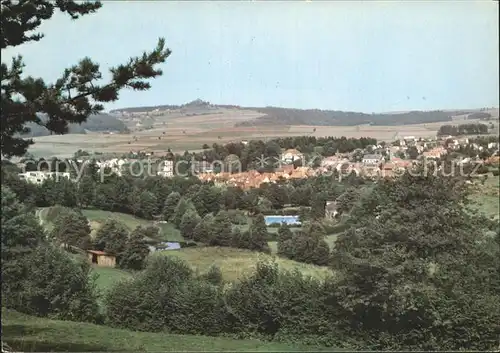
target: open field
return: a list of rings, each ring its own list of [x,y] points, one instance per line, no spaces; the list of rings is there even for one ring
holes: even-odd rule
[[[455,120],[451,122],[439,122],[423,124],[387,126],[372,126],[368,125],[350,126],[290,126],[288,133],[295,135],[312,135],[317,137],[326,136],[343,136],[350,138],[370,137],[375,138],[380,141],[393,141],[398,138],[402,138],[405,136],[414,136],[417,138],[430,138],[435,137],[440,126],[450,124],[457,125],[469,123],[484,123],[484,121],[478,120]],[[498,135],[498,121],[495,124],[495,131]],[[314,132],[315,127],[316,131]]]
[[[500,206],[500,181],[499,176],[494,176],[490,172],[486,181],[484,185],[477,185],[476,189],[471,196],[471,200],[475,202],[474,208],[482,212],[486,215],[490,217],[499,218]]]
[[[160,116],[155,116],[152,124],[149,129],[135,126],[136,122],[131,120],[126,122],[132,130],[129,134],[111,134],[97,133],[44,136],[34,138],[35,144],[30,147],[29,152],[36,157],[47,157],[54,156],[62,158],[70,157],[79,149],[98,152],[120,156],[131,151],[146,151],[153,152],[158,155],[164,153],[170,148],[173,152],[198,151],[202,149],[203,144],[224,143],[255,139],[261,139],[265,140],[279,137],[305,135],[320,136],[371,137],[384,141],[392,141],[396,138],[405,136],[426,137],[435,137],[440,125],[485,122],[480,120],[466,120],[462,117],[457,117],[451,122],[442,122],[410,125],[382,126],[361,125],[357,126],[260,125],[242,127],[234,127],[238,123],[244,121],[251,121],[261,116],[259,112],[249,110],[219,109],[202,115],[190,116],[175,114],[167,114]],[[494,133],[498,133],[498,120],[493,120],[495,126]]]
[[[328,268],[305,264],[286,259],[274,257],[266,254],[241,249],[218,247],[200,247],[198,248],[187,248],[177,251],[167,251],[157,254],[161,256],[176,256],[184,260],[200,273],[204,273],[209,269],[211,265],[216,265],[221,269],[224,279],[228,281],[234,281],[252,273],[256,265],[259,260],[270,261],[274,259],[280,268],[288,270],[299,269],[302,273],[318,278],[324,278],[332,273]]]
[[[156,152],[165,152],[169,147],[175,152],[182,152],[187,149],[200,149],[204,143],[213,144],[220,136],[222,141],[230,140],[240,136],[247,139],[251,136],[260,137],[260,131],[254,128],[242,128],[232,132],[233,125],[242,121],[251,120],[263,115],[261,113],[244,110],[222,110],[213,114],[193,116],[171,116],[167,115],[155,117],[155,121],[151,129],[136,130],[128,134],[116,134],[90,133],[83,135],[72,134],[68,135],[58,135],[38,137],[34,138],[35,144],[30,148],[29,152],[36,156],[55,156],[63,158],[72,156],[78,149],[120,154],[127,153],[131,151],[146,150]]]
[[[225,338],[169,334],[165,333],[154,333],[136,332],[84,323],[54,320],[29,316],[10,310],[2,308],[2,340],[18,351],[29,352],[94,352],[119,351],[126,352],[204,351],[317,351],[321,348],[292,344],[272,343],[253,340],[238,340]]]

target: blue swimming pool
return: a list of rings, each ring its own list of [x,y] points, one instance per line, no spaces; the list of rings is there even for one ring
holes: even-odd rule
[[[265,216],[265,221],[267,226],[268,225],[275,223],[285,223],[289,225],[300,225],[299,216],[284,216],[274,215],[272,216]]]

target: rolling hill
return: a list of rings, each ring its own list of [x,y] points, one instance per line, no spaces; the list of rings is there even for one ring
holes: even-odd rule
[[[480,117],[484,119],[492,115],[484,110],[486,109],[452,110],[415,111],[378,113],[370,113],[330,110],[285,108],[279,107],[242,107],[235,105],[217,105],[199,99],[182,105],[163,105],[143,107],[132,107],[114,110],[109,113],[116,114],[133,114],[145,117],[151,113],[159,115],[166,111],[175,112],[187,116],[208,114],[212,111],[219,109],[226,109],[242,111],[250,111],[259,113],[263,116],[256,119],[236,122],[234,126],[241,127],[275,125],[273,126],[298,125],[321,126],[352,126],[363,125],[386,126],[420,124],[451,121],[456,116],[473,119]]]
[[[377,113],[369,114],[358,112],[352,112],[309,109],[308,110],[270,107],[264,108],[248,108],[250,109],[265,114],[265,115],[251,122],[243,122],[237,125],[242,126],[265,125],[303,125],[336,126],[377,125],[378,126],[382,125],[389,126],[451,121],[453,116],[468,114],[468,111],[413,111],[401,113]]]

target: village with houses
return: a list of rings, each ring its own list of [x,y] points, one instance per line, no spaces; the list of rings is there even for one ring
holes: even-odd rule
[[[454,161],[458,164],[476,163],[488,165],[494,165],[498,163],[499,155],[499,143],[493,140],[481,144],[471,137],[455,138],[451,136],[441,136],[437,138],[417,138],[413,136],[406,136],[393,142],[367,146],[363,149],[356,149],[347,153],[336,153],[331,156],[324,156],[314,153],[308,155],[296,149],[283,150],[278,158],[271,157],[272,161],[277,167],[271,172],[260,172],[256,170],[241,171],[241,166],[235,165],[232,171],[215,171],[217,166],[224,163],[224,161],[189,160],[189,170],[202,181],[213,182],[217,185],[224,185],[238,187],[245,189],[257,188],[263,183],[273,183],[281,179],[302,179],[321,174],[337,171],[340,178],[353,172],[357,175],[369,178],[386,177],[390,178],[398,176],[404,171],[414,166],[421,160],[437,161],[446,155],[464,149],[472,152],[467,156],[457,153]],[[125,170],[135,163],[153,165],[157,176],[166,177],[173,177],[176,173],[175,163],[176,159],[173,153],[167,153],[162,157],[158,157],[146,151],[131,152],[132,158],[119,158],[101,159],[99,155],[94,158],[99,171],[106,169],[121,176]],[[19,173],[19,177],[31,183],[41,183],[48,178],[55,177],[71,177],[69,171],[61,172],[43,169]],[[84,159],[69,160],[69,163],[81,164],[86,163]],[[26,170],[26,162],[17,164],[22,170]],[[133,158],[134,154],[144,156],[144,158]],[[249,141],[243,140],[241,144],[246,145]]]

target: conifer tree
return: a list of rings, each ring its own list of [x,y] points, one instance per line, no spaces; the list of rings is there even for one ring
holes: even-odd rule
[[[210,239],[212,226],[214,221],[214,217],[213,214],[209,213],[196,225],[193,231],[193,240],[199,242],[203,242],[208,243]]]
[[[175,213],[175,209],[181,198],[181,197],[180,193],[176,192],[172,192],[166,198],[163,210],[163,219],[167,221],[172,221],[173,217]]]
[[[252,223],[249,229],[249,249],[258,251],[269,252],[269,247],[267,243],[268,236],[269,236],[265,222],[264,216],[262,214],[258,214],[252,219]]]
[[[184,214],[182,217],[179,228],[181,232],[181,235],[186,239],[193,239],[194,237],[194,232],[195,228],[202,220],[201,218],[196,211],[197,210],[192,209],[188,209]]]
[[[2,293],[13,291],[18,287],[20,278],[25,274],[25,259],[27,255],[31,253],[42,244],[45,236],[43,230],[38,221],[33,214],[26,211],[22,203],[19,202],[15,194],[6,186],[2,186],[1,191],[1,254],[2,264],[1,268],[2,288]]]
[[[123,251],[125,247],[127,241],[128,235],[128,230],[124,225],[117,221],[113,219],[109,219],[97,230],[95,238],[95,246],[96,250],[104,251],[119,256]]]
[[[51,233],[53,240],[67,248],[74,246],[84,249],[90,248],[91,242],[90,235],[91,231],[88,219],[82,214],[73,210],[69,210],[62,213],[55,219],[53,228]]]
[[[157,210],[157,200],[156,196],[152,193],[146,190],[144,190],[139,196],[139,204],[141,208],[140,211],[141,216],[146,219],[153,219],[153,216],[156,214]]]

